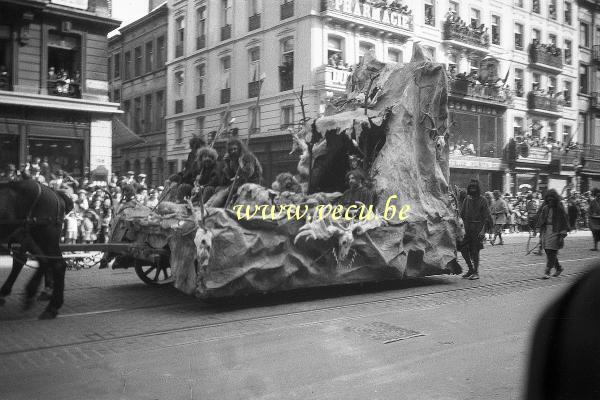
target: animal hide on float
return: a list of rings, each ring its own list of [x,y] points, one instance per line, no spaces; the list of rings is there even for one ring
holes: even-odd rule
[[[291,220],[283,213],[274,219],[265,219],[260,215],[239,221],[234,211],[210,207],[205,210],[202,235],[210,231],[210,257],[204,267],[198,268],[199,250],[196,246],[199,208],[194,208],[195,218],[183,205],[165,204],[154,212],[148,209],[129,212],[129,216],[121,214],[113,232],[113,240],[125,237],[133,241],[144,241],[152,246],[170,247],[170,260],[176,288],[204,299],[321,286],[443,274],[456,274],[461,272],[456,260],[456,240],[461,231],[448,195],[449,148],[442,138],[448,123],[446,74],[443,68],[426,57],[419,45],[415,45],[413,60],[405,66],[384,64],[368,59],[357,68],[348,83],[349,93],[337,113],[320,118],[305,128],[304,135],[318,133],[321,137],[315,144],[321,155],[327,155],[328,140],[336,139],[331,135],[346,135],[345,143],[366,155],[369,175],[378,198],[377,210],[381,216],[390,197],[398,196],[388,204],[399,210],[407,204],[411,207],[406,220],[391,220],[386,223],[358,225],[352,222],[312,221],[306,218]],[[282,205],[292,198],[294,204],[308,207],[307,215],[313,216],[317,204],[332,203],[342,194],[318,193],[307,195],[284,192],[274,196],[259,185],[244,187],[238,193],[254,193],[251,200],[242,195],[240,202],[248,205],[257,204]],[[433,130],[424,123],[425,112],[431,116],[437,130]],[[313,168],[318,167],[318,159],[313,159]],[[368,106],[365,114],[365,97]]]

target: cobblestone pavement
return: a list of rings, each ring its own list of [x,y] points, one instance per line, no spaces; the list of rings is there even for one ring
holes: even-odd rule
[[[598,260],[596,253],[589,251],[590,243],[589,233],[581,232],[567,238],[567,246],[558,257],[565,268],[564,277],[548,280],[540,280],[545,264],[545,257],[525,254],[526,237],[522,235],[507,235],[504,246],[487,246],[482,253],[481,280],[467,281],[455,276],[438,276],[401,282],[303,291],[286,294],[252,297],[226,304],[206,303],[183,294],[171,287],[148,287],[139,280],[133,270],[90,270],[68,271],[64,307],[55,321],[37,321],[44,304],[40,303],[30,312],[22,313],[20,308],[23,286],[32,270],[25,270],[14,292],[0,312],[0,382],[12,376],[26,376],[50,368],[86,368],[104,361],[115,355],[134,357],[139,354],[184,346],[237,339],[252,335],[277,332],[292,327],[300,329],[339,320],[356,320],[389,313],[391,309],[399,309],[404,312],[434,309],[438,307],[466,303],[473,300],[519,293],[551,287],[557,289],[563,288]],[[9,260],[0,257],[0,281],[8,275]],[[12,393],[13,397],[3,396],[0,383],[0,398],[25,398]]]

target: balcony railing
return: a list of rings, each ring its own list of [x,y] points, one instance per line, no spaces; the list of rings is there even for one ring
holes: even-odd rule
[[[47,83],[48,94],[54,96],[66,97],[75,98],[81,98],[81,87],[79,83],[70,83],[63,80],[48,80]]]
[[[248,30],[251,31],[260,28],[261,24],[261,14],[256,14],[249,17],[249,26]]]
[[[488,48],[490,45],[489,39],[490,39],[488,34],[479,32],[479,31],[469,26],[464,26],[448,18],[444,23],[443,38],[445,40],[451,40],[482,48]]]
[[[552,159],[560,159],[563,166],[574,166],[576,162],[578,162],[583,151],[579,149],[561,150],[563,149],[556,149],[552,151]]]
[[[258,97],[260,89],[260,81],[256,81],[254,82],[249,82],[248,85],[248,96],[249,98],[253,98]]]
[[[183,112],[183,100],[176,100],[175,103],[175,113],[178,114]]]
[[[197,51],[206,47],[206,35],[201,35],[197,37],[196,46]]]
[[[479,101],[504,104],[509,103],[512,99],[510,90],[503,88],[499,88],[492,85],[478,84],[474,84],[468,80],[460,79],[451,80],[451,94],[458,95],[466,97],[470,97]]]
[[[593,45],[593,54],[592,52],[593,61],[597,63],[600,63],[600,45]]]
[[[584,144],[580,146],[582,150],[583,155],[585,159],[600,161],[600,146],[596,145],[586,144]]]
[[[196,96],[196,108],[199,109],[204,108],[205,106],[205,95],[203,94],[201,94]]]
[[[176,44],[175,51],[175,57],[182,57],[183,55],[183,45],[181,44],[177,45]]]
[[[537,95],[533,92],[528,92],[528,108],[531,110],[541,110],[558,113],[559,112],[558,107],[558,100],[554,98],[548,96],[542,95]]]
[[[229,24],[222,27],[221,28],[221,41],[227,40],[231,38],[231,34],[232,28],[231,24]]]
[[[280,18],[281,20],[289,18],[293,16],[294,14],[294,1],[290,1],[280,5]]]
[[[547,45],[532,43],[529,50],[530,62],[534,64],[540,64],[558,69],[562,69],[563,64],[562,57],[562,50],[553,45]]]
[[[220,96],[220,103],[222,104],[229,103],[230,101],[231,93],[231,89],[229,88],[225,88],[227,89],[221,89]]]
[[[317,71],[317,75],[319,79],[323,79],[323,81],[327,89],[338,89],[345,90],[346,85],[348,78],[352,72],[347,69],[343,69],[328,65],[326,65]],[[323,74],[323,78],[319,77],[321,72]]]

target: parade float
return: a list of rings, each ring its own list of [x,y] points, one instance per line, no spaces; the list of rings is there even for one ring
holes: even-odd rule
[[[300,175],[308,178],[305,193],[275,192],[257,184],[244,184],[239,187],[235,201],[227,207],[220,208],[190,201],[179,203],[165,199],[154,209],[139,205],[123,205],[112,225],[112,242],[129,243],[138,252],[117,256],[115,264],[136,263],[136,269],[151,282],[153,276],[170,267],[175,287],[188,294],[203,298],[217,298],[256,293],[274,292],[302,288],[399,279],[461,272],[456,259],[456,243],[463,233],[461,222],[449,195],[447,76],[442,65],[434,63],[417,43],[411,62],[403,65],[381,63],[369,56],[356,66],[348,80],[346,96],[330,104],[324,116],[304,120],[305,126],[293,133],[295,145],[302,153],[298,167]],[[374,218],[335,218],[331,214],[319,219],[318,208],[335,203],[342,194],[345,174],[349,168],[347,155],[358,151],[363,157],[363,167],[377,196]],[[242,205],[258,211],[239,218]]]

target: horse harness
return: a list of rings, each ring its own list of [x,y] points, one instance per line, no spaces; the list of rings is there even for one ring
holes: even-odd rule
[[[61,224],[62,226],[63,219],[60,214],[60,197],[53,191],[51,191],[57,199],[56,214],[55,216],[47,217],[36,217],[32,215],[42,195],[42,185],[36,181],[36,196],[27,213],[27,217],[24,219],[8,219],[0,220],[0,225],[16,225],[23,224],[23,227],[28,231],[31,226],[36,225],[40,225]]]

